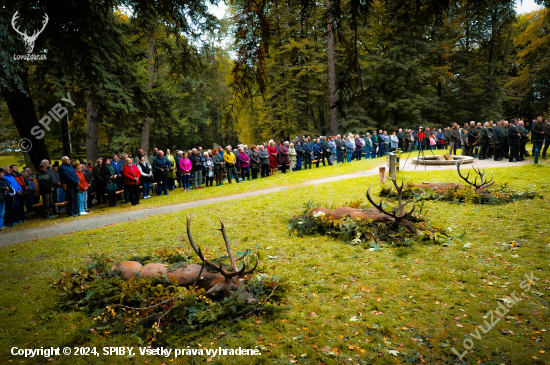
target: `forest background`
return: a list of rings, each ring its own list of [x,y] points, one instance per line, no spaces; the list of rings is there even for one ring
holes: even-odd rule
[[[518,16],[515,1],[489,0],[438,1],[434,0],[324,0],[229,0],[223,20],[211,14],[216,1],[186,0],[126,0],[41,2],[16,0],[0,8],[0,150],[16,147],[23,137],[33,142],[26,160],[35,164],[41,159],[70,155],[94,159],[104,154],[156,147],[176,149],[259,142],[304,134],[321,135],[426,126],[443,127],[458,123],[517,117],[528,119],[550,115],[550,1],[539,0],[542,9]],[[47,61],[17,61],[13,55],[26,54],[25,45],[11,24],[17,10],[16,27],[30,34],[43,26],[45,13],[49,22],[37,39],[33,54],[47,55]],[[39,121],[59,102],[69,110],[67,116],[44,127]],[[37,126],[45,131],[44,138],[38,140],[31,130]],[[69,93],[75,105],[60,101]]]

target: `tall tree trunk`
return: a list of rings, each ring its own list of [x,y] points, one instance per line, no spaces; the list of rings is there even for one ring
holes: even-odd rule
[[[43,138],[37,139],[38,135],[31,133],[32,129],[45,131],[43,126],[39,123],[33,102],[28,91],[26,95],[17,88],[13,86],[14,92],[4,96],[10,113],[21,138],[19,145],[21,149],[27,150],[28,155],[34,166],[39,166],[42,159],[50,159],[48,151]],[[26,87],[26,80],[24,80],[25,85]]]
[[[153,24],[151,32],[148,49],[148,90],[152,90],[153,86],[154,76],[154,65],[155,43],[156,30]],[[144,152],[149,153],[149,145],[150,127],[151,119],[148,115],[143,122],[142,135],[141,148]]]
[[[330,132],[334,136],[338,134],[338,125],[337,119],[336,98],[335,72],[334,45],[333,20],[331,10],[331,4],[330,0],[326,0],[327,22],[327,40],[328,62],[329,95]]]
[[[97,104],[95,103],[93,93],[90,91],[88,91],[87,100],[87,116],[86,139],[86,157],[88,161],[96,161],[99,156],[98,137],[98,131],[99,117],[97,111]]]
[[[70,133],[68,124],[68,122],[69,117],[67,113],[67,117],[60,120],[61,123],[62,139],[63,156],[69,156],[70,158],[71,152]]]

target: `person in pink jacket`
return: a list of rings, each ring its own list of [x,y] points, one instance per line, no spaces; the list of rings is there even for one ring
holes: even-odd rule
[[[182,171],[183,183],[184,191],[189,191],[189,182],[192,169],[192,164],[186,152],[184,152],[182,157],[179,162],[179,166],[181,171]]]

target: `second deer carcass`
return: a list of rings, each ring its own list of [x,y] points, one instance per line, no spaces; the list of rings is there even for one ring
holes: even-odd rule
[[[142,266],[138,261],[127,261],[114,265],[111,270],[116,270],[120,271],[122,278],[126,280],[151,277],[160,277],[164,276],[170,280],[177,281],[180,285],[188,287],[195,285],[199,288],[206,290],[206,295],[219,299],[230,296],[230,293],[240,290],[244,297],[244,303],[249,304],[257,303],[255,299],[243,288],[244,282],[243,276],[250,274],[255,271],[258,265],[258,258],[256,255],[256,263],[252,269],[246,269],[246,257],[248,254],[248,249],[242,257],[234,258],[229,245],[223,222],[220,220],[221,226],[220,230],[222,233],[229,258],[232,271],[228,271],[222,267],[222,264],[216,264],[205,258],[201,250],[194,242],[191,232],[191,221],[193,216],[187,218],[187,234],[190,244],[194,251],[203,263],[202,265],[196,264],[189,264],[184,267],[180,267],[173,271],[169,271],[168,265],[159,263],[153,263]],[[204,270],[206,265],[218,273],[212,273]],[[237,262],[243,260],[243,267],[238,271]]]

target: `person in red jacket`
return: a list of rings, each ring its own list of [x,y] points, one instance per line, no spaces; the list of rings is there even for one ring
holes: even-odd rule
[[[83,170],[84,165],[82,165],[77,161],[73,161],[72,165],[79,179],[78,192],[77,191],[78,212],[78,216],[88,215],[85,209],[84,204],[87,198],[87,192],[89,185],[84,175]]]
[[[131,158],[126,158],[126,164],[123,168],[123,173],[125,184],[129,190],[129,200],[133,206],[139,204],[140,190],[139,188],[140,184],[140,179],[141,173],[137,166],[133,162]]]

